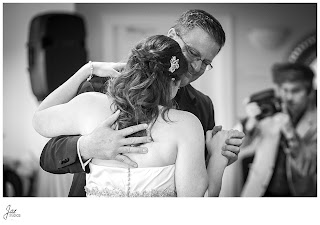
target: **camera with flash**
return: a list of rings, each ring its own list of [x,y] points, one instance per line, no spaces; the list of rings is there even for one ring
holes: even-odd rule
[[[249,99],[248,103],[255,102],[260,107],[261,113],[255,117],[258,120],[264,119],[263,118],[271,116],[278,112],[281,112],[281,103],[280,99],[275,96],[275,93],[273,89],[268,89],[252,94],[249,98]]]

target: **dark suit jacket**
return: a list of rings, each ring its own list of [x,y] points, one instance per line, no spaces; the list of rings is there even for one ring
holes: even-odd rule
[[[40,165],[42,169],[48,172],[56,174],[70,173],[74,174],[72,185],[69,192],[69,197],[85,196],[84,185],[85,187],[85,174],[89,172],[88,166],[86,167],[86,171],[84,172],[81,166],[77,153],[77,142],[80,136],[58,136],[60,137],[53,138],[45,145],[40,158]],[[214,118],[214,110],[212,102],[210,98],[192,87],[190,84],[185,87],[180,88],[175,99],[178,105],[179,109],[193,113],[201,122],[205,133],[207,130],[211,130],[215,125]],[[101,91],[101,82],[93,83],[85,82],[79,87],[79,92],[94,91]]]

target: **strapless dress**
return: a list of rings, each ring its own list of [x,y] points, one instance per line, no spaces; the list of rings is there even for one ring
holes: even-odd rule
[[[86,184],[85,189],[87,197],[176,197],[177,195],[175,185],[175,165],[170,165],[162,167],[132,168],[126,168],[110,167],[89,163],[90,173],[86,175]]]

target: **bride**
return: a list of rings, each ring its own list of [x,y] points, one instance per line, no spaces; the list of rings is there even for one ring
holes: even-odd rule
[[[139,168],[130,168],[124,163],[113,160],[92,159],[89,164],[90,172],[86,176],[86,184],[85,189],[87,197],[95,196],[118,197],[122,196],[135,197],[153,197],[160,196],[164,197],[183,196],[218,196],[220,191],[223,172],[228,162],[227,158],[221,155],[221,149],[228,137],[228,131],[220,131],[212,137],[212,142],[215,149],[206,170],[204,154],[205,144],[202,126],[197,117],[188,112],[175,109],[173,99],[178,90],[181,78],[187,71],[187,62],[178,43],[169,37],[162,35],[154,35],[141,42],[133,48],[125,68],[118,77],[110,79],[105,86],[105,93],[89,92],[81,94],[72,99],[64,100],[70,87],[78,87],[81,82],[87,78],[93,68],[90,62],[81,68],[67,81],[47,97],[40,105],[33,117],[33,126],[38,133],[46,137],[54,137],[60,135],[84,135],[90,133],[108,117],[113,114],[117,114],[118,118],[114,125],[114,129],[120,129],[142,123],[148,124],[147,134],[150,136],[151,142],[141,145],[148,148],[148,154],[140,154],[126,153],[130,158],[139,164]],[[95,74],[99,76],[107,76],[99,68],[95,68]],[[215,175],[213,181],[208,182],[207,170]]]

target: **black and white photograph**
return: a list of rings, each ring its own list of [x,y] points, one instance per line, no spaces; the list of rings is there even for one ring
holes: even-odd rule
[[[37,224],[50,218],[49,224],[55,224],[66,218],[73,223],[101,222],[119,224],[198,224],[202,223],[245,224],[316,224],[319,205],[317,192],[317,1],[303,2],[175,2],[2,2],[2,95],[2,171],[1,224]]]

